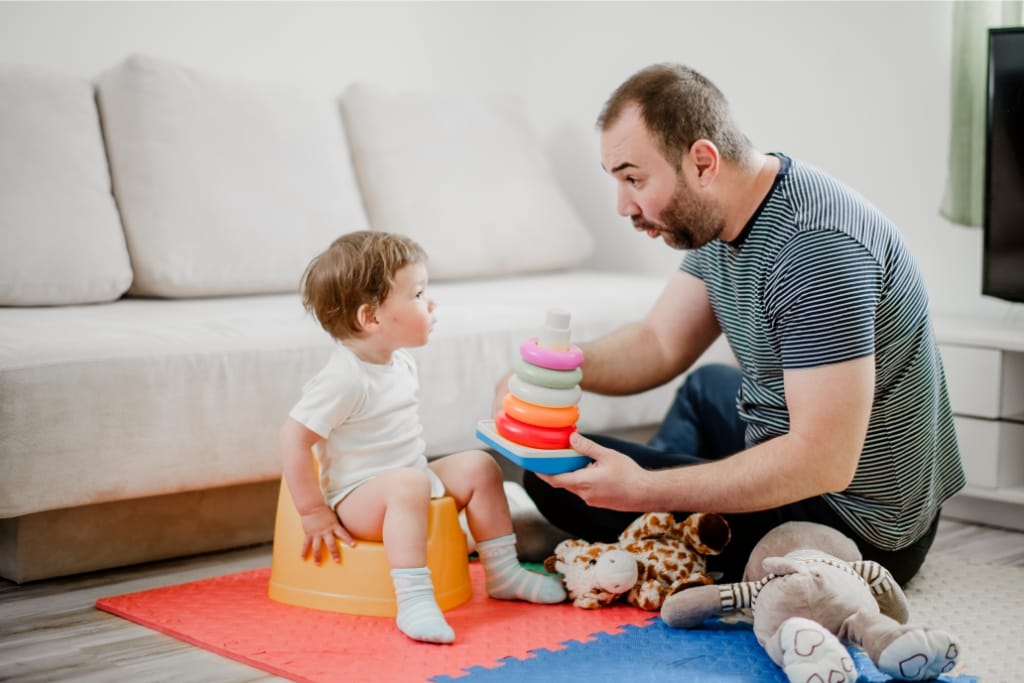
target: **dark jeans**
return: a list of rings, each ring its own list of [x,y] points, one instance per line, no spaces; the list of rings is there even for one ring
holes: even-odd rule
[[[646,446],[600,435],[586,435],[597,442],[626,454],[646,469],[661,469],[722,459],[744,449],[744,424],[738,414],[735,401],[742,377],[738,369],[724,365],[708,365],[691,372],[681,387],[660,428]],[[709,559],[709,570],[723,572],[723,582],[739,581],[752,548],[769,530],[786,521],[807,521],[821,523],[837,529],[855,541],[865,559],[875,561],[886,567],[900,584],[904,584],[918,571],[933,541],[938,521],[938,515],[926,534],[908,547],[895,551],[886,551],[873,546],[850,529],[823,497],[814,497],[772,509],[751,513],[726,515],[732,531],[732,539],[723,554]],[[572,536],[592,541],[613,542],[638,514],[590,507],[573,494],[547,485],[530,472],[524,474],[524,487],[550,522]],[[693,511],[675,511],[678,517]]]

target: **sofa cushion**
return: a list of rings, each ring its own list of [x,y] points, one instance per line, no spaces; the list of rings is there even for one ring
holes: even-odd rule
[[[563,194],[539,144],[531,136],[524,123],[507,109],[469,94],[392,92],[365,84],[354,84],[347,89],[342,101],[353,161],[369,219],[375,229],[404,233],[420,242],[430,255],[431,275],[435,280],[555,270],[579,264],[592,252],[592,239]]]
[[[340,234],[368,227],[350,164],[337,102],[285,87],[238,82],[146,57],[132,57],[103,73],[98,84],[100,109],[107,140],[114,189],[122,214],[135,277],[131,294],[167,297],[185,297],[296,291],[301,274],[310,259]]]
[[[113,197],[92,84],[87,80],[28,67],[0,66],[0,273],[0,305],[53,305],[103,302],[117,299],[129,288],[132,277],[125,241]]]

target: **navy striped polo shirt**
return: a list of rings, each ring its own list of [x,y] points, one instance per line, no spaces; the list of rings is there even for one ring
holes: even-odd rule
[[[730,243],[716,240],[686,255],[680,269],[705,281],[713,311],[742,369],[743,378],[736,405],[745,424],[748,448],[790,431],[783,381],[783,370],[823,366],[875,354],[876,381],[867,437],[853,481],[844,492],[825,494],[826,500],[852,529],[876,546],[890,551],[905,547],[924,534],[942,504],[965,485],[941,360],[931,325],[923,279],[895,225],[855,191],[813,167],[779,154],[781,166],[774,185],[738,239]]]

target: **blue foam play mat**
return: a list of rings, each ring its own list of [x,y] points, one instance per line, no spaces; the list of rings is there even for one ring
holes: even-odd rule
[[[465,676],[438,676],[428,679],[436,683],[504,683],[534,681],[546,683],[577,683],[584,681],[703,683],[748,682],[787,683],[786,675],[770,659],[757,642],[749,624],[709,621],[699,630],[683,630],[668,628],[659,618],[653,618],[647,625],[623,626],[620,633],[599,633],[586,642],[570,641],[555,650],[541,649],[532,651],[532,657],[524,659],[505,658],[495,663],[493,667],[478,666],[467,669]],[[862,651],[854,649],[853,653],[859,674],[858,683],[881,683],[895,680],[878,671]],[[977,683],[977,677],[964,675],[944,676],[936,680],[951,683]]]

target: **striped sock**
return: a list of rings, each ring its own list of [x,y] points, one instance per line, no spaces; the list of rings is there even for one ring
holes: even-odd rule
[[[486,575],[486,590],[491,597],[499,599],[528,601],[534,603],[557,603],[566,600],[566,593],[561,580],[558,577],[540,574],[526,570],[520,565],[515,548],[516,537],[513,533],[505,536],[477,543],[477,549]]]
[[[429,567],[392,569],[390,573],[394,582],[398,611],[396,620],[398,629],[413,640],[434,643],[452,643],[455,638],[454,632],[445,620],[435,598]]]

